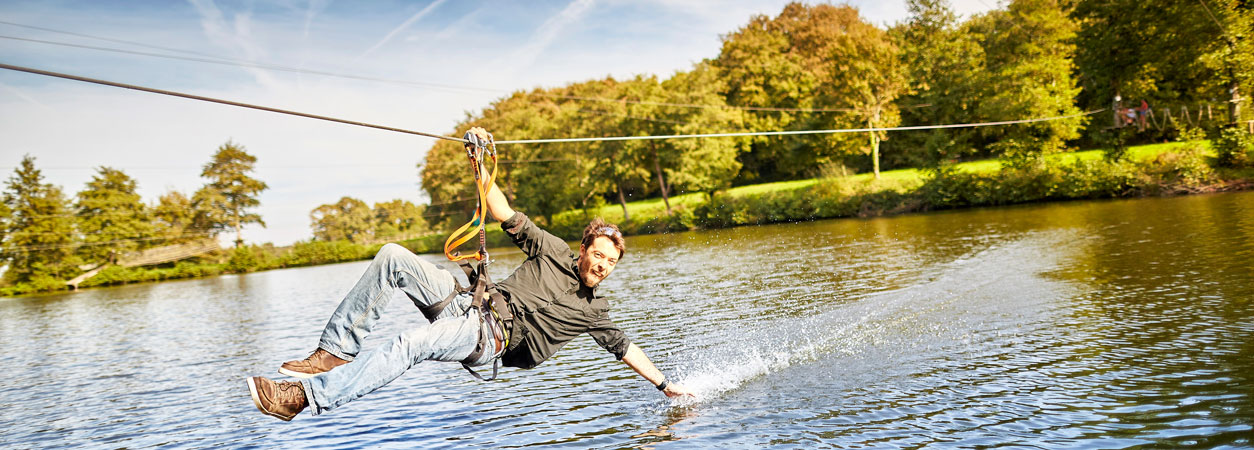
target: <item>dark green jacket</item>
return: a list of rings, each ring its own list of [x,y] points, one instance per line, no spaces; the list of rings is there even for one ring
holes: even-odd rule
[[[511,311],[515,317],[510,344],[500,359],[505,366],[529,369],[539,365],[569,341],[586,332],[601,346],[621,361],[631,341],[611,320],[608,313],[609,306],[605,298],[595,294],[595,289],[583,286],[578,275],[578,256],[563,240],[541,229],[521,212],[517,212],[502,224],[502,228],[528,257],[508,278],[497,284],[499,290],[508,298]]]

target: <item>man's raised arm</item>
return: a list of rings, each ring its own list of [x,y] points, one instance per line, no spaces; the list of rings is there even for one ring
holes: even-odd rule
[[[514,215],[515,211],[511,208],[506,197],[496,185],[494,181],[487,188],[487,201],[489,213],[492,217],[501,222],[504,222]],[[481,141],[486,142],[490,139],[489,134],[484,128],[478,127],[473,127],[469,131],[479,137]],[[483,170],[485,178],[481,181],[486,185],[488,184],[487,175],[487,171]]]

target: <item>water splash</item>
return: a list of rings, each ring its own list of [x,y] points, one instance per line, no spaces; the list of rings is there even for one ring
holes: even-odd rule
[[[714,400],[750,382],[795,366],[833,357],[851,358],[873,350],[876,357],[893,357],[923,346],[937,346],[960,341],[987,316],[972,317],[971,308],[987,313],[1020,308],[1003,296],[988,293],[1004,293],[1008,296],[1028,285],[1045,282],[1037,275],[1053,265],[1054,258],[1041,251],[1064,239],[1067,232],[1033,235],[957,257],[917,284],[904,288],[874,293],[853,301],[840,302],[817,295],[797,300],[828,307],[807,316],[746,323],[734,330],[721,330],[705,346],[680,352],[689,359],[679,367],[676,380],[695,393],[694,397],[671,399],[670,406],[687,407]]]

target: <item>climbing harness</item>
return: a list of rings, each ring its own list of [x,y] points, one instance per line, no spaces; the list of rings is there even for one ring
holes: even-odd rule
[[[468,131],[465,136],[467,156],[470,162],[479,201],[472,219],[457,229],[445,240],[444,253],[449,260],[457,263],[465,273],[469,282],[469,287],[457,286],[451,294],[440,302],[420,309],[426,318],[432,322],[457,296],[471,294],[471,307],[479,312],[482,333],[474,351],[462,361],[463,366],[475,377],[483,381],[494,380],[499,373],[500,356],[509,344],[513,318],[505,298],[495,287],[488,274],[487,267],[490,261],[486,246],[486,221],[488,213],[487,190],[494,183],[497,170],[497,154],[490,133],[486,142]],[[493,355],[493,371],[491,377],[485,378],[472,369],[471,365],[481,358],[488,351]],[[474,253],[463,255],[456,249],[477,235],[479,239],[479,246]],[[485,157],[492,161],[492,169],[487,173],[485,183],[484,165]],[[473,266],[470,259],[478,261]]]

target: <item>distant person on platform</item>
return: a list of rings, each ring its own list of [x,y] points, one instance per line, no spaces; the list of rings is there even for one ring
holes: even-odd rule
[[[452,274],[422,259],[397,244],[387,244],[379,252],[362,277],[335,310],[322,333],[317,349],[306,359],[282,363],[279,373],[303,379],[296,382],[274,381],[261,377],[250,377],[247,382],[254,405],[265,414],[287,421],[309,406],[314,415],[342,406],[387,384],[412,367],[426,360],[458,362],[470,357],[482,339],[491,340],[480,312],[471,306],[470,294],[454,295],[456,283]],[[607,301],[594,290],[614,270],[626,247],[620,229],[597,218],[585,228],[577,255],[563,240],[539,228],[523,213],[514,211],[495,183],[487,187],[489,212],[528,258],[506,279],[495,286],[505,296],[514,318],[508,346],[499,352],[487,351],[467,366],[487,365],[499,358],[504,366],[525,369],[536,367],[577,336],[585,333],[669,397],[693,395],[685,386],[669,382],[639,347],[632,343],[609,317]],[[359,355],[362,344],[398,288],[420,308],[429,308],[451,296],[453,300],[435,315],[430,325],[409,330],[375,349]],[[489,139],[486,130],[476,127],[470,131],[485,142]]]
[[[1150,107],[1147,101],[1143,99],[1140,103],[1140,106],[1135,109],[1139,131],[1143,131],[1145,130],[1147,118],[1150,113]]]

